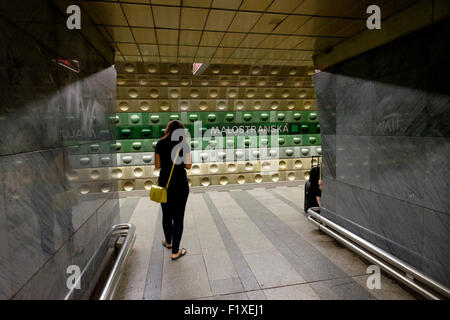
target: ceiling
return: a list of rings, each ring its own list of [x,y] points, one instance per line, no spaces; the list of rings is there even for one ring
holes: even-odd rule
[[[365,30],[367,16],[366,9],[369,4],[378,4],[381,8],[383,20],[413,4],[418,0],[127,0],[91,0],[80,2],[81,6],[94,22],[108,41],[116,49],[116,62],[197,62],[223,64],[260,64],[312,66],[312,56],[331,49],[335,45]]]

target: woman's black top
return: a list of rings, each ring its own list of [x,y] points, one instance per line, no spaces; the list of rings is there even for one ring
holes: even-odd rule
[[[304,209],[306,213],[308,209],[312,207],[319,207],[318,200],[317,202],[317,197],[321,197],[321,191],[319,186],[320,172],[320,167],[316,166],[315,166],[311,168],[309,175],[309,180],[305,183]]]
[[[190,148],[188,144],[183,141],[182,142],[172,141],[168,138],[169,139],[159,140],[155,149],[155,153],[159,153],[161,167],[159,176],[158,181],[158,185],[165,187],[170,174],[173,162],[171,156],[173,148],[180,148],[178,158],[175,165],[171,180],[169,185],[169,189],[174,189],[184,187],[188,184],[186,172],[184,165],[185,161],[185,155],[190,152]]]
[[[319,185],[310,181],[307,181],[305,185],[304,209],[306,213],[308,209],[312,207],[319,207],[318,200],[317,202],[317,197],[321,197],[321,191]]]

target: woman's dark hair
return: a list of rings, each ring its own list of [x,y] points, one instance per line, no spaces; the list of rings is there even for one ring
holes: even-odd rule
[[[185,136],[185,130],[184,132],[185,127],[184,127],[183,123],[178,120],[173,120],[168,123],[163,136],[160,140],[165,140],[168,138],[170,139],[173,132],[178,129],[183,129],[182,135],[180,137],[180,142]]]
[[[309,176],[309,181],[313,184],[319,185],[318,184],[318,182],[320,178],[320,167],[318,166],[316,166],[311,168]]]

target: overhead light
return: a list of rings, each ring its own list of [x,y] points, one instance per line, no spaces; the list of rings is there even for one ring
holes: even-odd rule
[[[76,60],[72,60],[72,61],[65,59],[57,59],[53,61],[61,66],[74,72],[79,73],[80,71],[79,66],[79,62]]]
[[[193,67],[192,71],[193,75],[198,75],[202,74],[204,70],[208,67],[208,64],[204,63],[193,63]]]

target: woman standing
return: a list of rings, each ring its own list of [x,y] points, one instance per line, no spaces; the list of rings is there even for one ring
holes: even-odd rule
[[[306,213],[309,208],[314,207],[321,207],[321,198],[322,182],[320,178],[320,167],[316,166],[310,170],[309,176],[309,180],[306,182],[305,187],[304,210]]]
[[[189,191],[189,186],[185,169],[190,169],[192,165],[190,149],[187,139],[187,134],[183,124],[177,120],[172,120],[168,124],[165,130],[164,135],[158,142],[155,149],[155,168],[160,170],[158,181],[158,185],[165,186],[169,178],[173,163],[175,162],[173,173],[167,191],[167,203],[161,203],[163,214],[162,224],[165,237],[163,241],[163,246],[172,250],[172,260],[175,260],[185,255],[187,252],[186,248],[179,249],[183,231],[184,213]]]

